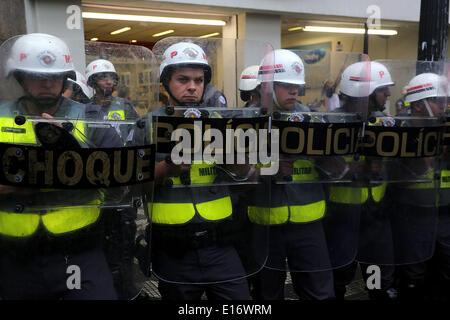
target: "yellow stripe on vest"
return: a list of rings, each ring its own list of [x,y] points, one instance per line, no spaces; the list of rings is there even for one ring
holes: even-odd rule
[[[191,220],[195,215],[195,211],[194,207],[192,203],[153,203],[153,207],[150,203],[149,206],[149,210],[152,214],[151,219],[153,223],[166,224],[183,224]]]
[[[330,186],[329,191],[329,201],[334,203],[355,204],[361,204],[365,203],[368,199],[369,195],[369,188],[336,186]],[[376,186],[370,187],[372,197],[375,202],[380,202],[384,197],[387,187],[387,183]]]
[[[190,203],[153,203],[153,211],[150,206],[148,211],[152,213],[151,219],[153,223],[166,224],[183,224],[188,222],[194,218],[195,212],[194,204]],[[214,221],[220,220],[226,218],[232,214],[232,206],[230,196],[197,204],[195,206],[201,217],[207,220]]]
[[[40,220],[40,216],[37,214],[32,214],[12,213],[4,212],[0,211],[0,234],[17,237],[21,237],[28,236],[34,233],[38,227]]]
[[[65,208],[62,210],[53,210],[50,212],[43,215],[32,213],[12,213],[0,211],[0,234],[16,237],[23,237],[32,235],[37,229],[41,218],[44,225],[49,232],[55,234],[60,234],[69,232],[83,228],[95,222],[98,218],[100,214],[100,200],[95,200],[89,204],[82,207],[75,207]]]
[[[252,206],[248,207],[248,214],[250,221],[257,224],[264,225],[276,225],[283,224],[287,222],[298,223],[303,223],[315,221],[323,217],[325,213],[326,202],[323,200],[317,202],[305,205],[287,206],[271,208],[257,207]]]
[[[219,220],[224,219],[232,214],[232,209],[231,198],[227,196],[227,197],[201,203],[196,204],[196,208],[199,213],[203,218],[211,221],[215,221]]]

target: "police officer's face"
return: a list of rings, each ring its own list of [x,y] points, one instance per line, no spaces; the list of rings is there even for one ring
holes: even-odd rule
[[[431,110],[433,112],[433,116],[437,117],[445,115],[446,97],[435,97],[433,98],[428,98],[427,100]]]
[[[103,90],[112,91],[115,83],[115,79],[114,79],[113,75],[109,74],[99,74],[97,77],[96,82],[97,86],[103,91]]]
[[[57,99],[60,95],[63,87],[64,77],[53,77],[49,78],[41,77],[26,77],[22,80],[24,85],[30,95],[39,100],[48,100]]]
[[[181,68],[174,71],[170,80],[169,85],[169,89],[174,98],[181,103],[187,103],[191,102],[196,103],[200,102],[203,94],[204,86],[204,73],[203,69],[189,68]]]
[[[289,109],[293,108],[298,96],[299,96],[299,85],[292,84],[286,83],[275,83],[274,89],[279,105],[284,108]]]
[[[444,97],[437,97],[433,98],[428,98],[426,99],[431,110],[431,112],[434,114],[430,115],[423,100],[413,103],[412,109],[413,111],[413,115],[423,116],[427,117],[428,116],[432,116],[436,117],[443,116],[446,104],[446,98]]]
[[[384,87],[382,87],[375,90],[375,98],[377,102],[380,106],[384,106],[386,103],[389,97],[390,95],[391,97],[391,92],[388,86]]]

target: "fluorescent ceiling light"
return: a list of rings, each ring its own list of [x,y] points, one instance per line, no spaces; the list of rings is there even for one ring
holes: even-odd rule
[[[137,43],[137,40],[131,40],[132,43]]]
[[[132,15],[117,14],[103,13],[87,12],[83,12],[82,15],[83,18],[115,20],[134,21],[151,22],[170,23],[189,24],[202,25],[225,26],[227,22],[220,20],[199,19],[183,18],[164,17],[154,16]]]
[[[213,33],[200,36],[198,37],[201,38],[206,38],[216,36],[221,34],[217,32]]]
[[[174,30],[170,29],[172,30],[167,30],[159,33],[153,34],[152,37],[158,37],[164,35],[169,34],[174,32]]]
[[[395,30],[391,30],[375,29],[368,29],[368,34],[383,35],[396,35],[399,33]]]
[[[366,29],[362,28],[352,28],[332,27],[310,26],[305,26],[303,30],[305,31],[320,32],[344,33],[357,34],[364,34]],[[395,35],[398,33],[396,30],[376,29],[368,29],[368,34],[387,35]]]
[[[100,39],[96,37],[95,37],[93,38],[91,38],[90,41],[96,41]]]
[[[120,29],[119,29],[112,32],[109,34],[114,35],[118,34],[131,30],[131,27],[125,27]]]
[[[299,30],[304,28],[302,27],[292,27],[287,30],[289,31],[294,31]]]

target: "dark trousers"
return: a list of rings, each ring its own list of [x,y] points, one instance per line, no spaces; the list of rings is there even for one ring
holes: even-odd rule
[[[224,246],[212,245],[202,248],[185,250],[184,252],[173,252],[162,245],[154,247],[152,256],[153,270],[155,275],[159,280],[158,288],[163,300],[199,300],[204,293],[210,300],[250,300],[250,295],[245,272],[238,254],[233,246]]]
[[[333,270],[334,286],[336,299],[340,300],[344,300],[345,295],[346,291],[346,286],[350,284],[354,280],[357,269],[358,263],[355,261],[343,267],[341,267]]]
[[[290,271],[293,286],[296,293],[300,299],[308,299],[321,300],[334,298],[333,279],[332,267],[329,258],[329,254],[326,239],[321,220],[303,224],[286,224],[278,226],[271,226],[269,229],[269,246],[268,257],[266,267],[259,272],[252,280],[254,288],[253,292],[256,299],[264,300],[279,299],[284,299],[284,292],[286,276],[286,272]]]
[[[450,210],[450,205],[439,207],[438,234],[434,253],[432,259],[428,260],[426,265],[427,269],[425,279],[425,296],[429,299],[439,301],[450,301]]]
[[[356,275],[358,263],[355,261],[350,264],[333,270],[334,280],[334,284],[336,296],[337,300],[344,300],[345,295],[346,291],[346,286],[350,284],[354,279]],[[380,289],[368,289],[369,295],[370,298],[375,300],[382,299],[386,298],[386,292],[392,289],[394,285],[395,277],[395,273],[396,267],[392,265],[379,265],[380,269]],[[360,263],[360,269],[363,280],[367,282],[369,276],[371,275],[367,273],[367,270],[370,265],[368,264]]]
[[[110,273],[102,249],[98,247],[72,253],[56,250],[34,254],[27,251],[19,252],[10,252],[3,250],[0,254],[0,298],[10,300],[16,300],[29,299],[33,300],[46,299],[81,300],[113,300],[117,298]],[[80,271],[80,289],[68,289],[67,282],[74,284],[69,278],[76,273],[70,271],[69,266],[77,266]]]
[[[293,288],[300,300],[323,300],[332,299],[334,296],[332,284],[333,282],[333,276],[332,271],[317,271],[315,272],[290,272]],[[263,268],[259,273],[252,277],[253,293],[255,300],[284,300],[285,283],[287,276],[287,272],[285,271]]]
[[[114,283],[119,299],[124,300],[128,300],[137,296],[141,289],[134,280],[136,278],[134,264],[134,257],[136,230],[136,221],[137,213],[136,208],[126,208],[122,209],[106,209],[102,210],[103,224],[105,236],[103,246],[107,260],[109,266],[112,274]]]

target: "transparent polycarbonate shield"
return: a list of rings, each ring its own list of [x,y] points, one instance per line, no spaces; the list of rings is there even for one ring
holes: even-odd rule
[[[439,212],[437,242],[437,246],[447,248],[450,246],[450,213],[449,209],[450,203],[450,110],[448,106],[449,102],[447,98],[447,105],[445,108],[445,119],[442,152],[440,156],[440,163],[439,167],[440,171],[439,200],[438,204],[439,206]],[[445,66],[446,77],[448,82],[450,78],[450,64],[448,60]],[[450,96],[450,90],[448,92]],[[440,250],[441,248],[436,249]]]
[[[450,114],[447,108],[446,119],[442,151],[440,158],[440,174],[439,197],[439,212],[438,227],[437,242],[438,244],[447,248],[450,246],[450,210],[449,212],[450,200]]]
[[[269,44],[231,39],[166,38],[156,43],[153,50],[160,63],[160,79],[170,99],[170,105],[163,106],[155,113],[158,119],[157,140],[158,146],[155,195],[153,204],[152,227],[153,244],[152,271],[161,282],[206,284],[233,281],[258,272],[263,266],[267,258],[268,239],[267,226],[255,223],[249,219],[248,209],[251,196],[270,197],[270,190],[264,179],[260,179],[260,147],[267,156],[268,127],[269,123],[267,97],[271,95],[270,73],[261,77],[266,83],[258,88],[262,101],[249,108],[237,108],[241,103],[237,92],[238,78],[245,67],[245,59],[250,59],[248,63],[257,64],[271,59],[272,48]]]
[[[362,148],[366,164],[365,178],[370,184],[369,192],[374,200],[374,204],[366,209],[361,216],[361,235],[357,260],[363,263],[387,265],[398,265],[415,263],[425,261],[431,257],[435,246],[438,217],[438,162],[442,144],[443,122],[443,112],[447,102],[447,79],[443,77],[444,69],[443,63],[433,62],[380,60],[376,66],[376,72],[372,72],[373,93],[370,98],[368,123]]]
[[[361,163],[358,157],[358,142],[363,131],[363,120],[367,112],[370,64],[367,56],[359,54],[327,51],[318,53],[295,50],[274,50],[274,61],[272,131],[278,131],[279,139],[279,168],[277,173],[273,176],[270,199],[260,198],[254,212],[262,211],[262,208],[270,208],[270,238],[269,257],[265,267],[275,270],[298,272],[309,272],[329,270],[350,264],[356,256],[359,232],[359,222],[362,203],[361,186],[359,175]],[[336,98],[334,109],[328,105]],[[325,86],[329,86],[332,90],[324,90]]]
[[[91,62],[102,60],[107,60],[111,62],[116,72],[117,76],[113,93],[114,97],[124,99],[131,103],[140,117],[158,108],[159,84],[157,79],[159,65],[152,52],[144,46],[97,42],[85,41],[86,66],[88,67]],[[96,64],[94,63],[91,68],[86,68],[86,80],[92,85],[94,81],[90,82],[89,75],[91,74],[95,77]],[[97,99],[96,104],[108,102]],[[94,87],[94,92],[101,87]],[[97,68],[102,68],[101,62]],[[101,69],[106,72],[108,69]],[[114,101],[117,105],[119,103]]]
[[[147,48],[140,46],[86,41],[85,45],[86,65],[86,79],[89,85],[93,87],[94,94],[91,102],[100,105],[105,117],[111,121],[120,120],[113,125],[125,148],[148,146],[155,148],[153,136],[156,132],[156,124],[151,112],[158,108],[159,91],[158,76],[158,64],[152,52]],[[127,187],[122,190],[124,201],[134,203],[133,207],[123,209],[114,207],[110,207],[105,213],[105,252],[112,273],[119,299],[131,299],[137,296],[144,287],[144,283],[150,275],[150,232],[153,186],[147,183]],[[105,80],[108,76],[114,80],[112,87]],[[138,159],[147,159],[144,152]],[[123,170],[131,168],[126,165]],[[152,170],[154,165],[152,161]]]
[[[58,48],[46,48],[44,43],[29,45],[30,37],[19,36],[5,41],[0,48],[0,57],[2,69],[0,117],[1,121],[0,145],[3,171],[0,175],[2,190],[0,235],[5,244],[43,238],[73,244],[74,240],[97,235],[92,241],[93,247],[110,241],[110,250],[121,254],[121,264],[123,268],[132,268],[134,260],[136,229],[136,215],[122,219],[126,212],[135,212],[139,209],[147,208],[153,192],[154,164],[156,149],[152,135],[152,117],[128,119],[109,118],[100,105],[80,103],[64,96],[64,80],[74,75],[70,54],[66,56],[59,55]],[[148,129],[137,144],[132,138],[134,130],[144,127]],[[150,66],[155,63],[151,51],[146,49],[145,56],[135,57],[136,62],[146,58]],[[106,237],[105,232],[110,226],[121,239]],[[118,133],[130,132],[125,142]],[[120,225],[127,222],[130,229],[125,231]],[[127,277],[132,277],[132,270],[127,273]],[[137,295],[141,287],[132,294]],[[132,266],[123,266],[128,262]]]

